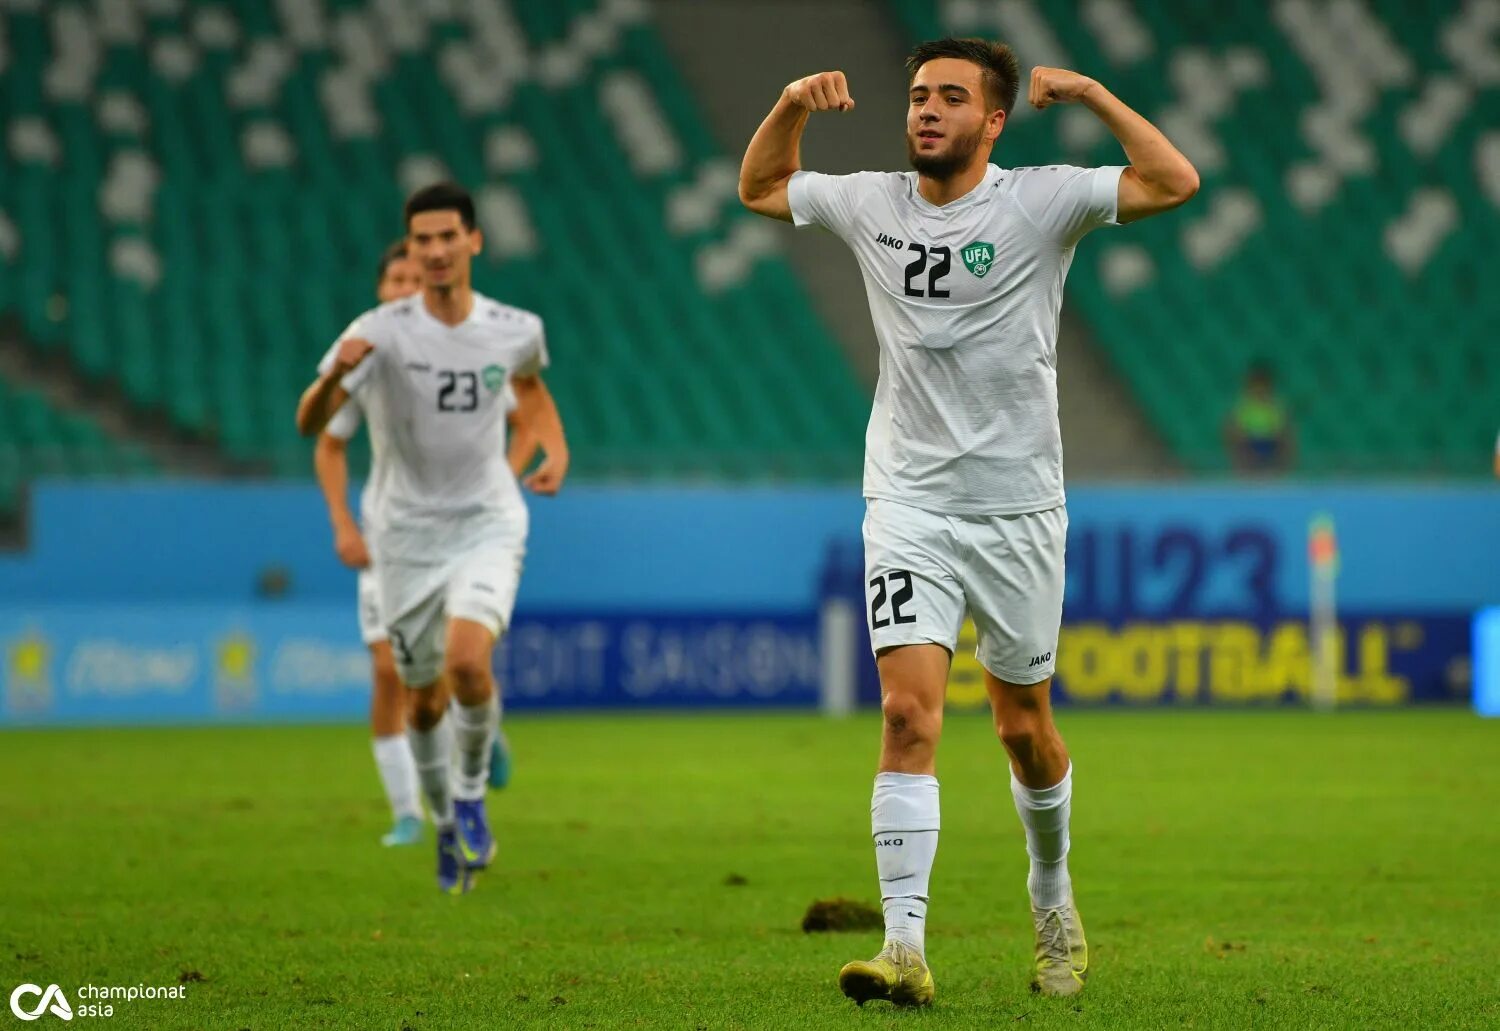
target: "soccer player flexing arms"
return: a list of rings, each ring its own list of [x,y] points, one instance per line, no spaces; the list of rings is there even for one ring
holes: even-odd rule
[[[511,618],[528,528],[528,512],[505,454],[506,382],[512,382],[521,411],[537,410],[535,429],[545,457],[526,485],[539,494],[556,493],[567,474],[568,450],[555,406],[539,393],[547,355],[541,318],[477,294],[471,287],[471,262],[482,246],[472,199],[461,187],[447,182],[420,190],[408,199],[405,210],[409,254],[421,265],[422,294],[377,307],[356,320],[329,351],[299,403],[296,422],[303,435],[319,434],[348,397],[357,398],[368,424],[374,455],[367,523],[380,599],[400,678],[412,690],[409,737],[424,792],[438,830],[437,870],[440,889],[456,892],[469,890],[474,872],[487,866],[497,850],[484,807],[485,766],[499,706],[490,664],[493,646]],[[450,691],[457,701],[448,720]]]
[[[372,693],[371,716],[374,758],[393,816],[393,828],[381,837],[382,844],[389,846],[416,844],[421,838],[422,815],[416,767],[405,731],[406,693],[399,679],[379,603],[378,587],[370,562],[368,547],[347,502],[347,443],[357,431],[363,418],[357,401],[350,399],[337,411],[318,440],[314,456],[315,471],[327,505],[334,532],[334,548],[341,561],[358,572],[357,591],[359,628],[372,659]],[[382,304],[412,295],[421,289],[421,267],[408,256],[404,238],[388,247],[377,266],[376,296]],[[514,392],[507,386],[510,467],[518,475],[529,465],[539,444],[528,423],[516,414]],[[509,773],[509,757],[502,732],[497,733],[491,747],[488,779],[491,787],[503,787]]]
[[[1195,169],[1164,135],[1093,79],[1071,71],[1039,67],[1031,73],[1029,100],[1036,107],[1080,102],[1097,115],[1124,147],[1129,167],[1001,169],[988,161],[1019,93],[1019,66],[1009,47],[980,39],[946,39],[917,45],[908,60],[907,145],[914,173],[819,174],[800,170],[799,140],[811,112],[849,110],[855,105],[842,72],[823,72],[789,84],[748,145],[740,175],[741,201],[757,214],[831,230],[851,247],[862,270],[880,351],[880,372],[866,440],[864,533],[870,626],[882,688],[884,723],[872,804],[872,827],[886,923],[886,945],[872,961],[848,963],[838,977],[844,993],[859,1002],[879,997],[904,1006],[930,1004],[935,987],[924,957],[924,924],[940,819],[935,760],[950,661],[966,608],[974,618],[995,726],[1010,759],[1013,798],[1026,832],[1036,946],[1035,987],[1048,995],[1072,995],[1083,988],[1088,954],[1066,864],[1072,763],[1052,720],[1049,698],[1062,606],[1066,519],[1055,379],[1056,338],[1063,283],[1079,239],[1096,226],[1134,221],[1182,205],[1199,187]]]

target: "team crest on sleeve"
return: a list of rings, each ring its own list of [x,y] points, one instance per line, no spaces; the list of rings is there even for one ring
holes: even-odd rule
[[[961,253],[962,260],[971,273],[978,278],[983,278],[989,270],[994,260],[994,248],[992,244],[987,242],[977,241],[964,247]]]
[[[485,387],[493,393],[501,389],[506,380],[505,369],[499,365],[491,364],[483,369],[482,376]]]

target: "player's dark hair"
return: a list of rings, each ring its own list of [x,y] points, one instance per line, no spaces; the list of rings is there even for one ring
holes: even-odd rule
[[[404,220],[409,229],[411,220],[415,215],[423,212],[452,210],[457,212],[465,229],[472,230],[476,223],[474,202],[468,191],[455,182],[440,182],[418,190],[407,199],[404,209]]]
[[[380,258],[377,268],[376,286],[382,283],[390,265],[394,262],[407,258],[407,248],[405,240],[398,240],[387,247]]]
[[[982,86],[988,107],[1002,109],[1007,116],[1011,113],[1018,95],[1020,76],[1019,62],[1011,48],[1005,44],[980,38],[947,38],[919,43],[905,60],[910,82],[925,63],[938,58],[954,58],[971,62],[980,68]]]

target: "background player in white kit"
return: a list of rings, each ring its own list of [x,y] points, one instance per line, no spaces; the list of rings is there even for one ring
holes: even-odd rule
[[[371,706],[372,752],[392,814],[393,826],[381,839],[383,845],[394,846],[419,843],[421,837],[422,809],[415,763],[406,734],[406,692],[397,672],[379,603],[378,588],[365,541],[348,503],[347,445],[363,421],[358,402],[351,398],[340,408],[319,437],[314,454],[315,472],[327,505],[334,534],[334,548],[341,561],[357,572],[357,611],[361,639],[371,653],[372,693]],[[384,304],[412,295],[421,289],[421,267],[408,256],[404,238],[388,247],[377,266],[376,296]],[[513,390],[506,386],[509,414],[509,462],[518,476],[532,461],[539,443],[530,427],[512,411],[516,405]],[[488,781],[491,787],[503,787],[509,775],[509,756],[501,730],[491,746]]]
[[[882,685],[883,738],[872,804],[872,827],[886,922],[886,946],[873,961],[848,963],[840,973],[841,990],[858,1002],[881,997],[905,1006],[930,1003],[935,989],[925,959],[924,924],[940,819],[935,763],[949,665],[966,607],[974,618],[996,727],[1010,759],[1013,797],[1026,832],[1036,944],[1035,990],[1057,996],[1082,990],[1088,954],[1066,866],[1072,763],[1052,721],[1049,696],[1061,612],[1066,525],[1055,380],[1056,337],[1063,282],[1079,238],[1096,226],[1133,221],[1181,205],[1198,190],[1197,172],[1159,131],[1094,80],[1067,70],[1037,67],[1030,78],[1031,104],[1082,102],[1121,142],[1131,166],[1089,169],[1060,166],[1003,170],[988,162],[1019,91],[1019,65],[1008,47],[985,40],[944,40],[920,44],[908,60],[907,144],[914,172],[830,176],[800,171],[799,140],[810,112],[850,110],[854,104],[842,72],[825,72],[790,83],[751,141],[741,167],[740,198],[752,211],[782,220],[825,226],[852,247],[863,273],[880,351],[880,373],[866,441],[864,530],[870,625]]]
[[[296,416],[302,433],[317,434],[350,395],[358,399],[367,422],[375,455],[366,522],[382,607],[401,679],[412,689],[409,738],[438,834],[438,881],[443,891],[465,891],[497,851],[484,806],[486,759],[499,705],[490,663],[493,646],[510,621],[529,526],[526,507],[505,455],[505,384],[511,380],[522,410],[538,406],[537,432],[545,458],[526,483],[535,493],[555,493],[567,473],[568,453],[557,409],[538,395],[547,354],[541,318],[477,294],[471,289],[471,262],[482,246],[470,195],[453,183],[421,189],[406,201],[408,253],[422,266],[423,293],[375,309],[355,321],[324,358],[318,379],[303,393]],[[447,716],[450,689],[456,701],[451,721]]]

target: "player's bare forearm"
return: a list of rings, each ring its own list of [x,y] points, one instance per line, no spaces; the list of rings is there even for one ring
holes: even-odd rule
[[[541,385],[538,395],[534,417],[527,425],[537,444],[548,459],[559,459],[566,463],[570,454],[561,417],[552,396],[545,386]]]
[[[347,443],[339,438],[324,433],[319,436],[314,453],[315,475],[327,506],[331,523],[335,531],[345,530],[357,526],[348,504],[347,492],[348,486]]]
[[[356,337],[347,337],[339,341],[331,366],[305,391],[300,399],[296,415],[298,432],[307,437],[315,436],[323,431],[332,417],[348,398],[348,392],[342,387],[342,378],[372,354],[373,346],[368,340]]]
[[[804,77],[786,86],[776,104],[753,135],[742,161],[739,184],[739,197],[746,208],[759,214],[789,222],[793,220],[787,193],[788,181],[800,168],[800,142],[809,114],[815,111],[849,111],[855,105],[842,72],[831,71]]]
[[[1083,94],[1081,100],[1105,125],[1120,143],[1131,163],[1122,176],[1118,217],[1119,222],[1129,222],[1180,206],[1195,195],[1199,187],[1199,176],[1193,165],[1154,124],[1127,105],[1096,80]]]
[[[1129,222],[1177,207],[1192,197],[1198,191],[1199,177],[1191,162],[1149,121],[1127,105],[1096,80],[1071,70],[1039,66],[1032,70],[1028,101],[1039,110],[1057,103],[1081,103],[1097,116],[1121,144],[1131,163],[1120,178],[1117,213],[1118,222]]]
[[[529,423],[520,417],[518,412],[511,419],[507,450],[507,460],[514,475],[519,478],[532,463],[540,447],[540,442]]]
[[[776,104],[755,132],[746,150],[740,171],[739,194],[742,204],[751,211],[784,221],[792,220],[786,192],[787,183],[792,175],[800,169],[800,140],[810,112],[790,99],[784,90]]]
[[[1141,217],[1180,205],[1195,195],[1199,187],[1199,176],[1193,165],[1167,138],[1159,129],[1096,81],[1084,94],[1083,103],[1095,113],[1121,144],[1131,164],[1126,173],[1139,183],[1140,189],[1131,192],[1145,195],[1130,199],[1130,211],[1122,210],[1120,221]],[[1122,185],[1122,201],[1126,188]]]
[[[349,396],[341,385],[342,370],[332,370],[321,376],[305,390],[299,401],[296,416],[296,422],[299,433],[305,437],[311,437],[322,433],[333,416]]]
[[[365,569],[370,564],[370,555],[362,534],[349,508],[347,498],[348,479],[347,456],[347,442],[323,432],[319,437],[314,454],[315,472],[329,512],[334,538],[334,550],[344,564],[355,569]]]
[[[538,376],[515,377],[513,382],[518,402],[517,414],[544,454],[543,463],[525,480],[525,485],[535,493],[546,495],[556,494],[561,487],[570,465],[570,455],[560,414],[550,391]]]

